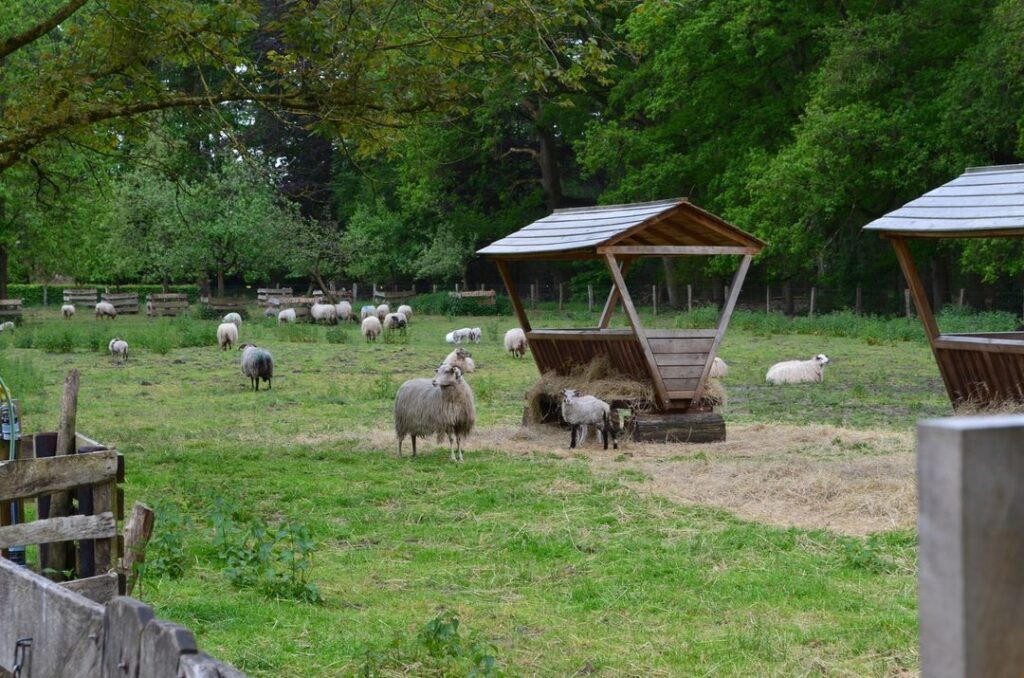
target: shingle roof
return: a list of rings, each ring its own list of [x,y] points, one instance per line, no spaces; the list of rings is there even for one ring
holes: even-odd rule
[[[597,257],[596,248],[605,245],[691,245],[764,247],[764,242],[681,198],[653,202],[568,209],[560,209],[479,250],[478,254],[500,257]]]
[[[969,168],[962,175],[866,225],[865,230],[887,232],[914,237],[974,237],[1008,235],[1024,235],[1024,164]]]

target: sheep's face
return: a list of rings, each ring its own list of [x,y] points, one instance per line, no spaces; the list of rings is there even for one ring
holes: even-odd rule
[[[563,389],[561,392],[563,403],[567,402],[575,398],[579,395],[577,390],[573,389]]]
[[[818,354],[814,359],[818,364],[824,366],[830,362],[829,358],[823,354]]]
[[[238,349],[239,351],[243,351],[247,348],[255,348],[255,345],[250,343],[245,343],[240,345],[239,345]]]
[[[442,388],[452,386],[459,382],[462,378],[462,371],[457,367],[450,365],[442,364],[438,369],[432,382],[433,386]]]
[[[469,358],[473,355],[467,350],[463,348],[456,349],[456,354],[457,358],[462,359]]]

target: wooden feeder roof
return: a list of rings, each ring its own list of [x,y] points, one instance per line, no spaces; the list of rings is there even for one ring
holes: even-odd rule
[[[875,231],[896,237],[911,238],[1016,237],[1024,236],[1024,164],[969,168],[962,175],[866,225],[863,230]]]
[[[599,258],[608,253],[658,256],[692,254],[756,254],[765,246],[764,242],[691,203],[683,197],[663,201],[558,210],[479,250],[478,254],[501,259],[580,259]]]

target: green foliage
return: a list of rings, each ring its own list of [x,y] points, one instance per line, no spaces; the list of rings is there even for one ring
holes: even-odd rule
[[[159,578],[178,579],[184,575],[188,566],[188,554],[185,548],[186,535],[194,528],[192,521],[176,502],[168,500],[159,500],[152,503],[156,518],[151,539],[146,546],[146,561],[139,567],[140,571],[141,583],[150,578]]]
[[[476,678],[504,675],[499,668],[496,661],[497,647],[474,632],[464,637],[460,632],[460,619],[453,610],[445,610],[422,627],[414,639],[397,636],[385,650],[368,651],[358,674],[367,678],[384,675],[411,665],[417,665],[421,675],[461,675]]]
[[[55,323],[41,327],[36,329],[32,343],[37,348],[53,353],[70,353],[76,348],[76,341],[81,335],[69,328]]]
[[[348,344],[351,340],[351,333],[349,328],[345,326],[341,325],[328,328],[325,334],[325,338],[328,343],[337,344]]]
[[[512,314],[511,304],[508,298],[500,295],[496,297],[495,305],[483,305],[475,298],[455,298],[448,292],[438,292],[417,296],[411,304],[417,313],[454,316],[464,315],[485,316],[507,316]]]

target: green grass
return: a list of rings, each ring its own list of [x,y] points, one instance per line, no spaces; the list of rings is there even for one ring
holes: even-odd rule
[[[212,337],[217,321],[122,318],[107,324],[82,316],[66,323],[36,311],[10,336],[0,336],[0,372],[23,401],[25,430],[51,430],[56,426],[61,381],[72,366],[82,371],[79,430],[115,445],[126,455],[126,495],[160,506],[153,563],[140,594],[161,616],[193,628],[203,649],[256,676],[467,675],[493,657],[499,672],[510,675],[787,675],[812,673],[878,675],[916,668],[915,534],[895,531],[863,539],[749,523],[712,508],[683,507],[634,490],[639,475],[624,458],[620,476],[598,471],[584,454],[562,459],[539,449],[527,457],[473,450],[461,466],[430,445],[419,459],[397,459],[370,436],[373,429],[390,429],[393,393],[404,379],[428,375],[448,351],[443,334],[463,325],[483,327],[486,339],[471,348],[479,370],[468,379],[477,391],[480,426],[517,426],[526,389],[538,377],[531,359],[516,361],[503,354],[500,334],[515,323],[509,318],[416,317],[405,340],[367,345],[357,329],[243,323],[240,337],[273,351],[278,369],[272,391],[252,393],[238,369],[238,353],[217,351]],[[818,334],[771,333],[740,315],[720,350],[729,363],[727,420],[833,424],[907,431],[919,417],[950,413],[927,344],[838,331],[845,323],[822,319]],[[317,605],[233,583],[215,529],[219,506],[233,505],[238,518],[273,526],[306,526],[314,546],[310,575],[324,601]],[[766,388],[763,373],[773,361],[821,353],[833,358],[823,385]],[[593,316],[578,310],[539,313],[538,325],[593,325]],[[116,367],[104,351],[114,333],[133,346],[128,366]],[[694,318],[659,315],[651,325],[684,326]]]

